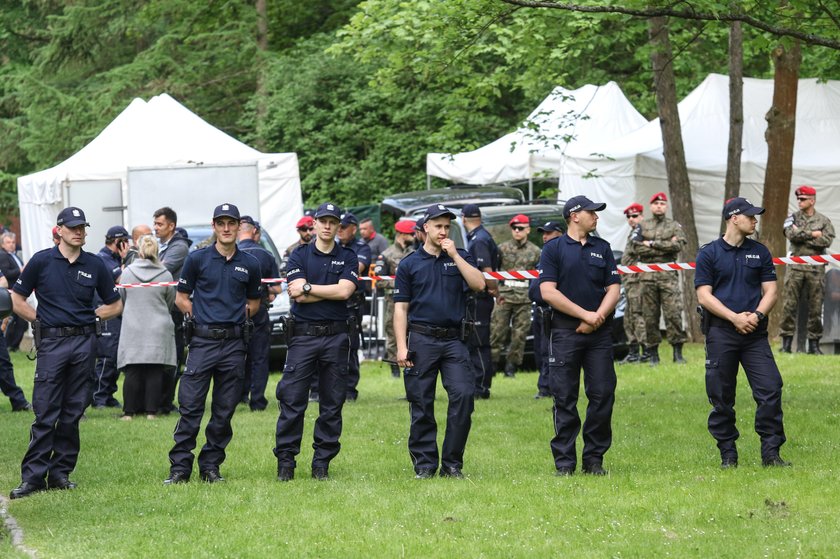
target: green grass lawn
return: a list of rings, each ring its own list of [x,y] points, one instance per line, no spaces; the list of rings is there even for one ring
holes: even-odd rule
[[[272,451],[277,407],[258,414],[240,406],[234,418],[234,436],[221,472],[229,481],[213,486],[194,480],[184,486],[164,487],[172,433],[177,417],[121,422],[112,411],[89,410],[81,428],[82,450],[73,479],[80,485],[76,491],[44,493],[9,503],[8,510],[25,532],[25,543],[42,557],[560,557],[837,557],[840,553],[840,495],[836,463],[840,455],[840,370],[835,356],[776,355],[785,380],[784,405],[788,442],[782,449],[793,469],[761,468],[758,439],[753,430],[754,405],[743,375],[739,376],[738,413],[740,468],[721,472],[716,446],[705,428],[709,405],[705,395],[702,345],[687,347],[688,366],[618,366],[619,383],[613,420],[614,442],[605,460],[610,476],[556,478],[549,446],[552,430],[550,401],[534,399],[536,374],[495,379],[492,399],[477,402],[465,460],[466,480],[415,480],[406,446],[409,416],[400,381],[392,379],[386,365],[363,364],[359,401],[345,405],[342,450],[330,467],[331,481],[317,482],[309,478],[312,429],[318,406],[310,405],[296,479],[289,483],[275,482],[276,464]],[[27,444],[30,415],[11,413],[8,399],[0,402],[0,487],[5,494],[19,483],[19,465]],[[14,354],[17,379],[31,394],[33,366],[20,354]],[[0,537],[0,556],[17,556],[6,538]],[[446,397],[439,385],[438,419],[445,420]],[[272,375],[268,391],[272,395],[279,376]]]

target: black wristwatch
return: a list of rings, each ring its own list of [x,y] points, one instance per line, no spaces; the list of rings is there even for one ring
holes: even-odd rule
[[[311,284],[307,282],[302,287],[303,294],[306,295],[310,294],[311,290],[312,290],[312,286]]]
[[[766,319],[766,315],[763,313],[757,310],[756,310],[754,314],[758,317],[759,321],[764,321],[762,320]]]

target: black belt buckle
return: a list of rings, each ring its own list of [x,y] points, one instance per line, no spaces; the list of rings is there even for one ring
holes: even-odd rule
[[[311,335],[320,337],[323,336],[327,336],[331,334],[331,329],[330,325],[311,325],[310,328]]]

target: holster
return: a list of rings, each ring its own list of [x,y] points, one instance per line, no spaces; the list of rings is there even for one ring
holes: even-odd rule
[[[711,313],[704,309],[701,305],[697,305],[696,310],[700,316],[701,326],[701,330],[704,335],[708,335],[710,329],[711,323]]]
[[[465,342],[474,334],[476,327],[475,321],[470,321],[465,318],[461,322],[460,341]]]
[[[251,339],[254,328],[254,323],[249,316],[246,320],[241,326],[242,330],[242,336],[245,347],[247,348]]]
[[[97,316],[95,319],[94,328],[95,326],[95,333],[96,337],[101,337],[102,333],[102,323],[101,318]]]
[[[33,343],[36,350],[40,348],[42,336],[41,323],[39,319],[32,322],[33,336]]]
[[[547,336],[551,333],[553,314],[553,309],[549,307],[539,307],[538,305],[537,310],[540,314],[541,326],[543,334]]]
[[[347,320],[347,322],[349,329],[349,335],[351,339],[355,336],[359,336],[360,326],[359,322],[354,312]]]
[[[183,334],[185,346],[189,346],[193,337],[195,329],[195,323],[192,315],[184,314],[183,323],[182,321],[183,329]]]
[[[291,314],[280,317],[280,322],[284,339],[287,346],[289,345],[294,335],[294,318]]]

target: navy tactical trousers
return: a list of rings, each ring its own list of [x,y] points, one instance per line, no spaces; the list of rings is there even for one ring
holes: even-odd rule
[[[119,403],[114,396],[118,389],[117,384],[119,373],[116,366],[116,362],[119,343],[119,336],[122,319],[120,317],[102,322],[102,335],[97,338],[97,357],[94,369],[93,397],[92,402],[94,406],[105,406],[118,407]]]
[[[490,341],[490,323],[495,300],[489,296],[477,296],[475,307],[475,327],[467,340],[471,362],[475,377],[474,381],[475,391],[479,393],[491,389],[492,379],[495,374],[495,365],[492,361],[492,357]]]
[[[410,331],[407,348],[413,353],[413,367],[404,369],[404,380],[411,420],[408,447],[416,471],[422,469],[438,469],[439,457],[437,442],[437,425],[434,413],[434,404],[438,372],[449,398],[446,429],[439,463],[445,468],[451,467],[462,468],[465,448],[471,425],[471,415],[474,409],[475,375],[471,365],[469,352],[466,343],[456,339],[441,339]]]
[[[243,385],[242,401],[249,397],[249,405],[252,410],[265,410],[268,404],[265,394],[269,373],[269,362],[271,325],[267,310],[261,310],[254,318],[254,327],[247,350],[247,356],[245,368],[245,379]]]
[[[0,391],[9,398],[13,410],[17,410],[23,408],[28,403],[22,390],[17,384],[14,375],[14,369],[8,351],[5,337],[0,334]]]

